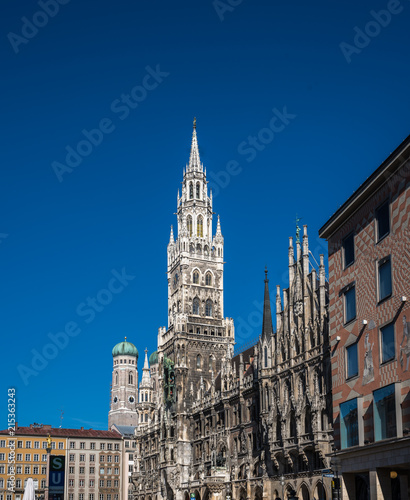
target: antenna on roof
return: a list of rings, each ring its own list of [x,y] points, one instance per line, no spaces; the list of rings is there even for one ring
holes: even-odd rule
[[[64,412],[63,409],[58,410],[60,411],[60,424],[59,428],[62,428],[62,424]]]

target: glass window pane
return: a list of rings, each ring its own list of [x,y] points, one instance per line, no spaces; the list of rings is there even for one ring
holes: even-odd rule
[[[394,383],[378,390],[374,391],[374,431],[375,441],[390,438],[396,436],[396,423],[395,400],[395,390]]]
[[[387,202],[381,206],[376,212],[377,223],[378,233],[378,241],[385,236],[390,232],[389,217],[389,203]]]
[[[382,363],[383,363],[395,358],[395,353],[394,324],[392,323],[381,328],[381,343],[382,359]]]
[[[346,323],[350,321],[356,317],[356,310],[355,291],[355,287],[353,287],[345,293],[345,321]]]
[[[382,300],[387,297],[391,295],[392,291],[391,268],[391,263],[390,259],[379,266],[379,300]]]
[[[343,449],[349,447],[358,445],[358,426],[357,403],[357,398],[349,401],[345,402],[340,405],[340,421],[341,443],[341,448]]]
[[[346,348],[347,362],[347,378],[350,378],[358,375],[358,362],[357,343],[355,343]]]
[[[344,241],[344,265],[345,269],[347,267],[354,262],[355,257],[354,252],[354,235],[352,234],[348,236],[347,236]]]

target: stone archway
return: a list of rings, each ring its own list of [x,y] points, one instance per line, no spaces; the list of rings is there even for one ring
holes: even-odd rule
[[[262,500],[263,498],[263,488],[261,486],[257,486],[255,490],[254,499],[257,500]]]
[[[310,500],[310,497],[309,490],[306,484],[304,483],[303,483],[299,491],[298,496],[299,500]]]
[[[326,492],[325,489],[324,489],[321,481],[318,481],[315,488],[314,497],[315,498],[318,500],[327,500]]]

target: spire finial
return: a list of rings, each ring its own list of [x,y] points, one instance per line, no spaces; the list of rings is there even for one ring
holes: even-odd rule
[[[196,130],[196,117],[195,119],[194,117],[192,138],[190,155],[188,169],[187,167],[187,171],[200,171],[201,169],[201,165],[198,146]]]
[[[301,229],[299,225],[299,223],[301,220],[301,218],[297,216],[297,213],[296,215],[296,220],[295,218],[296,226],[296,243],[300,243],[300,233]]]
[[[125,343],[127,341],[127,337],[125,335]]]
[[[265,282],[269,281],[268,280],[267,276],[268,274],[268,269],[266,265],[265,266]]]

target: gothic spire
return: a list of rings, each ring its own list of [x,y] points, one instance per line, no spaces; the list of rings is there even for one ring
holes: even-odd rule
[[[192,139],[190,155],[188,170],[200,170],[201,168],[199,153],[197,138],[196,129],[196,118],[194,118]]]
[[[173,230],[173,226],[171,225],[170,233],[170,237],[169,244],[174,244],[175,242]]]
[[[262,335],[262,339],[268,339],[273,333],[272,321],[270,301],[268,280],[267,275],[268,271],[265,266],[265,281],[264,297],[263,316]]]

